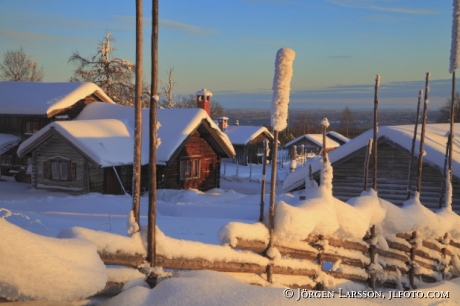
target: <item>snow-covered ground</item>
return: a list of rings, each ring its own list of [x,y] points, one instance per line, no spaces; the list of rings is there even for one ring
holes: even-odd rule
[[[62,230],[75,226],[126,235],[127,229],[127,216],[131,208],[131,196],[118,196],[95,194],[73,196],[63,193],[32,190],[29,185],[12,182],[0,181],[0,207],[17,214],[0,221],[2,232],[0,236],[0,291],[6,287],[1,275],[11,271],[5,263],[18,263],[14,258],[16,254],[24,261],[24,266],[20,265],[16,269],[25,269],[29,263],[39,265],[43,262],[43,271],[41,275],[29,278],[28,286],[32,297],[34,288],[40,288],[37,282],[49,275],[64,276],[62,283],[66,283],[66,278],[72,277],[69,267],[87,262],[91,269],[83,274],[88,280],[87,284],[79,285],[81,274],[77,274],[69,284],[79,288],[82,293],[89,284],[99,286],[101,281],[93,275],[99,275],[100,265],[91,258],[91,245],[83,242],[78,246],[79,254],[64,260],[46,264],[48,256],[53,253],[56,239],[46,238],[57,236]],[[158,215],[157,224],[164,234],[173,238],[190,240],[219,245],[218,231],[229,222],[253,223],[259,218],[260,183],[255,181],[261,176],[261,166],[257,165],[252,168],[253,181],[249,180],[249,168],[239,166],[237,179],[235,165],[227,164],[226,177],[221,180],[221,189],[215,189],[204,193],[193,190],[158,190]],[[290,299],[284,298],[284,288],[250,286],[226,274],[209,271],[180,272],[180,276],[165,280],[153,289],[132,285],[120,295],[104,301],[105,305],[282,305],[302,302],[305,298],[298,300],[298,292],[294,289],[294,297]],[[386,299],[372,299],[342,298],[307,298],[310,305],[328,305],[339,302],[345,305],[460,305],[460,281],[455,279],[420,289],[425,293],[429,291],[449,291],[449,298],[440,299],[418,298],[397,298],[389,300],[389,292],[385,291]],[[294,206],[299,205],[299,194],[277,194],[277,200]],[[147,197],[141,197],[141,225],[147,225]],[[54,246],[47,251],[32,254],[34,249],[40,249],[39,245]],[[79,305],[98,303],[102,301],[95,299],[74,302]],[[76,253],[73,249],[76,245],[67,245],[65,251],[69,254]],[[21,238],[14,240],[14,232],[21,232]],[[266,207],[269,200],[268,194],[270,185],[267,184]],[[22,246],[27,243],[29,247],[19,254]],[[270,178],[270,165],[267,169],[267,178]],[[29,231],[36,234],[47,237],[32,236]],[[51,287],[48,294],[55,294]],[[113,271],[108,269],[109,279]],[[2,211],[0,217],[9,212]],[[17,282],[22,280],[17,274]],[[66,299],[73,299],[71,294]],[[277,189],[281,191],[279,183]],[[23,231],[13,225],[21,227]]]

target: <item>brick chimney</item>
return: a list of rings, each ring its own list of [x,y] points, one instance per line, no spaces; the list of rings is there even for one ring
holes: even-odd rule
[[[207,112],[210,117],[211,115],[211,109],[210,104],[211,106],[211,101],[212,93],[204,88],[203,89],[196,92],[197,102],[197,108],[199,108],[203,109]]]
[[[228,119],[230,118],[226,117],[220,117],[216,120],[218,120],[218,125],[221,131],[224,133],[228,126]]]

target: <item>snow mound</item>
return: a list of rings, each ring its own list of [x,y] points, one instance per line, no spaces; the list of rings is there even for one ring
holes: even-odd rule
[[[9,300],[45,299],[51,301],[62,301],[83,298],[93,295],[104,288],[108,278],[106,269],[99,256],[95,245],[82,239],[59,239],[41,236],[30,232],[10,223],[4,219],[0,217],[0,296],[5,297]]]
[[[192,272],[181,272],[179,278],[173,278],[163,281],[151,290],[140,287],[135,287],[128,290],[115,297],[102,305],[108,306],[129,305],[133,306],[140,305],[205,305],[287,305],[293,302],[283,297],[283,288],[268,288],[264,287],[250,286],[232,277],[219,272],[207,271],[194,271]]]
[[[62,231],[58,234],[58,238],[78,238],[90,241],[95,244],[99,252],[105,251],[111,253],[122,252],[130,254],[135,254],[146,255],[146,251],[142,242],[141,236],[138,232],[129,237],[119,235],[101,231],[97,231],[80,227],[72,227]]]

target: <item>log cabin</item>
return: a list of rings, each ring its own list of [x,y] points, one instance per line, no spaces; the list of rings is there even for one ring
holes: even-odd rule
[[[379,197],[401,206],[407,199],[408,178],[410,155],[414,125],[388,126],[379,127],[377,151],[378,162],[377,167],[377,189]],[[346,201],[361,194],[364,184],[364,165],[368,142],[373,136],[373,130],[369,130],[329,153],[329,159],[333,168],[333,195],[337,198]],[[426,131],[422,175],[420,200],[427,208],[436,209],[440,207],[441,190],[444,179],[443,173],[447,138],[446,134],[449,130],[449,124],[427,124]],[[305,188],[305,180],[309,175],[309,166],[311,165],[314,179],[319,181],[319,176],[322,165],[321,159],[311,160],[303,167],[290,174],[283,183],[283,191],[287,192]],[[455,141],[453,151],[453,208],[456,212],[460,212],[460,150],[459,143]],[[417,183],[418,155],[420,143],[420,127],[415,146],[415,157],[412,163],[412,184],[411,193],[413,194]],[[370,161],[368,186],[372,186],[373,157]],[[460,124],[455,124],[455,138],[460,137]]]
[[[18,152],[20,156],[32,153],[32,186],[37,189],[60,190],[75,194],[94,192],[110,194],[130,193],[132,185],[132,169],[134,145],[134,108],[100,103],[93,103],[85,108],[75,120],[51,123],[20,145]],[[160,126],[158,130],[159,144],[157,151],[157,188],[176,189],[196,189],[204,191],[220,187],[220,168],[221,158],[232,158],[234,154],[233,147],[225,134],[221,132],[203,109],[158,109],[157,116]],[[144,109],[142,127],[142,149],[141,160],[142,170],[141,189],[146,191],[148,187],[149,135],[148,109]]]
[[[236,155],[231,161],[231,162],[246,166],[250,163],[257,164],[262,163],[264,144],[263,145],[264,140],[269,141],[270,147],[273,143],[274,137],[265,126],[242,126],[238,125],[228,126],[228,117],[219,117],[217,120],[219,128],[227,135],[235,150]]]
[[[83,108],[92,103],[97,101],[114,104],[114,102],[105,94],[103,90],[93,83],[65,82],[54,83],[38,82],[26,82],[2,81],[0,85],[0,133],[19,137],[20,141],[24,141],[53,121],[66,120],[72,120],[81,112]],[[31,183],[31,178],[30,174],[31,154],[18,157],[16,153],[18,146],[10,147],[8,151],[2,153],[1,171],[3,175],[13,175],[17,182]]]

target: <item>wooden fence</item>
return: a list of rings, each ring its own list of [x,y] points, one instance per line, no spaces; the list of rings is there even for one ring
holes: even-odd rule
[[[375,236],[375,228],[371,228],[363,239],[354,241],[345,239],[340,239],[318,235],[310,235],[304,240],[293,243],[279,244],[275,243],[275,247],[279,252],[282,258],[268,258],[267,252],[268,241],[254,240],[249,241],[236,237],[224,237],[230,246],[246,254],[250,252],[252,256],[259,256],[264,264],[242,260],[234,260],[230,261],[224,258],[211,261],[203,258],[187,258],[183,257],[169,258],[161,254],[156,255],[156,265],[167,269],[188,270],[211,270],[230,273],[235,276],[246,275],[240,279],[252,284],[262,285],[267,279],[267,271],[271,270],[277,283],[293,288],[320,289],[333,287],[334,279],[344,279],[367,284],[372,288],[381,287],[396,288],[402,290],[416,289],[420,282],[431,283],[442,281],[448,274],[446,268],[455,265],[452,261],[454,254],[460,254],[460,243],[450,239],[448,234],[436,239],[424,239],[416,232],[393,235],[392,239]],[[142,265],[145,259],[142,255],[100,252],[101,258],[106,265],[122,265],[136,268]],[[204,248],[209,245],[202,244]]]

